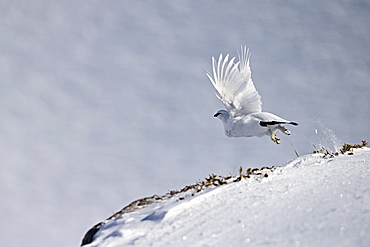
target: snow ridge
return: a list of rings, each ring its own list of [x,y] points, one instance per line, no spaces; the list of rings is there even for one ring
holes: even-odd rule
[[[142,208],[149,204],[151,204],[160,200],[163,200],[171,198],[175,198],[175,200],[183,200],[189,196],[193,196],[197,193],[201,192],[212,187],[219,186],[233,182],[238,182],[244,179],[254,177],[252,178],[256,179],[264,177],[268,177],[269,173],[273,172],[276,169],[273,167],[262,167],[261,169],[257,168],[252,169],[248,168],[244,174],[241,166],[239,169],[239,176],[229,176],[225,177],[212,174],[207,178],[203,181],[199,181],[192,185],[186,185],[183,189],[179,190],[172,190],[167,194],[162,196],[154,195],[150,197],[146,197],[135,201],[131,203],[105,220],[105,221],[99,223],[92,227],[85,235],[82,241],[81,247],[92,242],[95,235],[103,225],[123,215],[124,214],[132,212]],[[147,216],[148,219],[153,217]]]
[[[347,154],[326,158],[320,153],[302,156],[280,167],[257,170],[250,169],[238,176],[221,177],[211,176],[205,181],[221,181],[223,186],[210,185],[198,191],[194,188],[161,197],[155,196],[136,201],[101,223],[90,237],[90,243],[85,242],[84,247],[147,246],[163,246],[167,245],[178,246],[212,246],[218,245],[227,246],[242,246],[250,244],[257,246],[366,246],[370,239],[370,183],[367,179],[370,175],[370,148],[363,148],[353,151],[352,155]]]

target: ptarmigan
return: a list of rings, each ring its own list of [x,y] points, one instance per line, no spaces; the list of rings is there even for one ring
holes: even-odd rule
[[[249,64],[250,54],[246,47],[242,47],[239,56],[239,62],[234,63],[235,57],[229,59],[229,54],[224,57],[221,53],[217,62],[212,56],[213,78],[210,73],[206,73],[216,90],[216,95],[222,102],[225,106],[227,110],[219,110],[214,116],[221,120],[225,129],[225,134],[229,137],[247,137],[269,135],[274,143],[279,144],[280,140],[276,135],[278,130],[289,136],[290,132],[282,125],[285,124],[299,125],[297,123],[286,120],[271,113],[266,112],[262,112],[262,105],[261,98],[254,85],[251,76],[251,70]]]

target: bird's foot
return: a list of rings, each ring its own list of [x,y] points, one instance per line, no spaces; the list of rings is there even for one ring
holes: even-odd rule
[[[272,134],[271,137],[272,141],[276,144],[280,144],[280,138],[279,138],[274,134]]]
[[[285,127],[280,125],[278,128],[280,131],[287,135],[290,135],[292,133],[290,131],[285,128]]]
[[[283,133],[287,135],[290,135],[292,133],[284,127],[283,128]]]

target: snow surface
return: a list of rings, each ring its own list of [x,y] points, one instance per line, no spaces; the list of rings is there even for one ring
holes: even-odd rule
[[[81,0],[0,0],[0,217],[4,223],[0,225],[0,247],[78,246],[86,229],[121,207],[139,198],[180,188],[210,173],[222,174],[235,173],[239,166],[247,167],[276,166],[295,158],[291,142],[300,155],[312,153],[312,144],[334,148],[344,142],[357,143],[364,139],[370,141],[370,82],[370,2],[365,0],[309,1],[230,0],[222,1],[155,0],[151,1]],[[224,136],[222,124],[212,115],[224,106],[215,96],[212,86],[203,70],[211,70],[211,57],[223,53],[235,54],[242,44],[251,49],[251,64],[254,82],[263,100],[263,109],[299,123],[298,128],[290,128],[291,136],[281,136],[283,144],[276,145],[267,138],[231,139]]]
[[[169,199],[151,204],[137,211],[125,214],[109,221],[96,233],[94,242],[84,247],[156,246],[344,246],[370,246],[370,148],[356,150],[354,155],[341,155],[334,158],[322,158],[322,155],[314,154],[302,156],[285,165],[279,167],[266,178],[251,178],[206,190],[192,196],[187,191],[184,200],[178,200],[181,194]]]

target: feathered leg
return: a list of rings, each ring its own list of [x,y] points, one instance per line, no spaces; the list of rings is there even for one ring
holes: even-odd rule
[[[287,130],[284,126],[280,125],[279,124],[278,128],[280,131],[287,135],[290,135],[291,134],[289,130]]]

